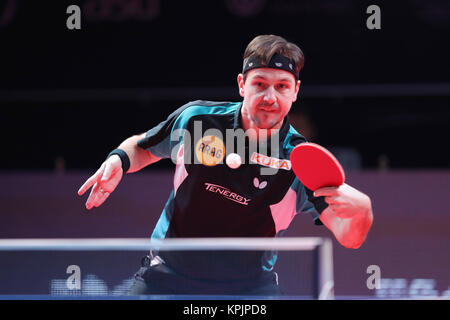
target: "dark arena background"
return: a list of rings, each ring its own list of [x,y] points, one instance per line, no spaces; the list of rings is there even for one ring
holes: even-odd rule
[[[174,164],[168,159],[127,176],[103,206],[88,213],[84,206],[86,198],[77,196],[77,190],[105,159],[108,153],[129,136],[150,130],[181,105],[194,100],[240,101],[236,78],[242,67],[242,56],[248,42],[258,34],[277,34],[299,45],[305,54],[305,67],[300,73],[301,84],[299,97],[291,109],[290,118],[293,125],[310,140],[326,147],[340,160],[346,172],[347,182],[369,195],[373,202],[374,224],[365,242],[359,250],[343,249],[326,228],[314,226],[308,216],[297,216],[285,235],[295,237],[321,237],[333,239],[334,298],[389,299],[442,299],[450,297],[450,211],[447,201],[450,190],[450,158],[448,148],[450,117],[450,2],[442,0],[373,1],[345,0],[296,1],[292,0],[234,0],[200,1],[124,0],[46,1],[4,0],[0,2],[0,131],[2,150],[0,160],[0,238],[149,238],[171,189]],[[90,254],[52,260],[46,252],[35,268],[55,271],[44,273],[41,283],[31,287],[29,278],[13,274],[23,260],[10,251],[0,251],[0,295],[67,294],[62,284],[68,276],[65,268],[73,264],[81,266],[83,281],[90,281],[96,294],[121,290],[138,267],[140,255],[125,253],[118,259],[106,253],[104,275]],[[286,284],[291,295],[317,298],[319,290],[308,285],[316,276],[309,264],[315,257],[297,257],[299,267],[286,267],[283,279],[299,278],[298,293],[295,284]],[[77,5],[81,10],[80,29],[69,29],[67,7]],[[376,5],[380,10],[380,28],[371,28],[369,5]],[[370,287],[371,266],[380,267],[381,286]],[[111,264],[122,274],[111,275]]]

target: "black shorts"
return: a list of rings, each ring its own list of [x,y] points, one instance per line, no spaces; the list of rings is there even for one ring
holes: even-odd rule
[[[260,277],[256,279],[246,280],[241,279],[234,281],[214,281],[194,280],[184,276],[177,274],[172,271],[163,263],[150,266],[150,258],[145,256],[142,260],[142,265],[134,277],[134,281],[129,291],[129,295],[223,295],[276,296],[282,294],[278,283],[277,275],[275,272],[263,271]]]

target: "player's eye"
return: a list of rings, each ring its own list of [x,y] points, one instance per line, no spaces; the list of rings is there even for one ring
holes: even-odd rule
[[[255,87],[259,89],[263,89],[265,86],[266,85],[262,82],[258,81],[254,83]]]

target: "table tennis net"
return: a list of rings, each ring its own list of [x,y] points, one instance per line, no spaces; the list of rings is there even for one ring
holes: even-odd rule
[[[246,251],[268,251],[273,250],[277,252],[277,261],[274,268],[283,294],[280,298],[309,299],[333,299],[333,263],[332,242],[329,238],[309,237],[287,237],[283,238],[194,238],[158,240],[121,238],[104,239],[0,239],[0,297],[16,297],[26,299],[35,296],[46,296],[53,299],[97,297],[101,299],[118,298],[125,298],[133,280],[133,276],[139,268],[142,257],[149,254],[150,250],[185,252],[235,252],[241,254]],[[167,298],[169,297],[139,297],[141,298]],[[176,299],[185,297],[170,297]]]

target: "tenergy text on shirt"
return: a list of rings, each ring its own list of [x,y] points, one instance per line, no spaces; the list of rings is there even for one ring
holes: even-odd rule
[[[227,188],[222,186],[209,183],[205,183],[206,189],[208,191],[222,195],[226,199],[234,201],[243,205],[248,205],[248,203],[251,199],[246,198],[231,191]]]

